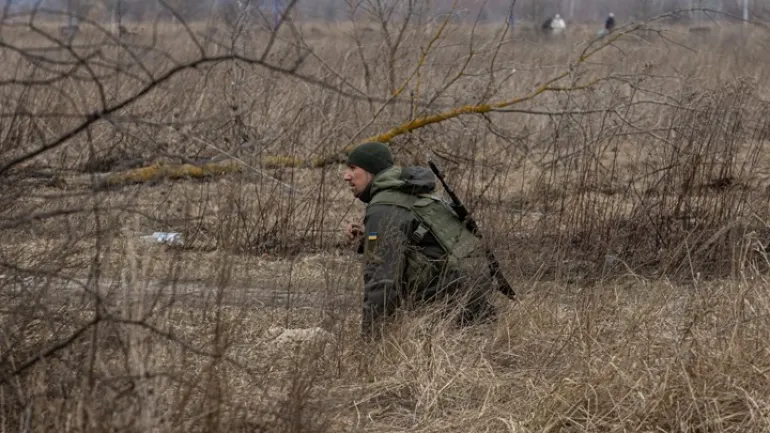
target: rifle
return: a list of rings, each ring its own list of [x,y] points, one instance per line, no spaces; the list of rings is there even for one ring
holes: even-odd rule
[[[449,196],[452,202],[451,206],[459,218],[470,231],[481,240],[483,238],[477,223],[468,210],[450,186],[446,182],[443,175],[431,159],[429,159],[428,163],[432,171],[440,181],[444,189]],[[515,293],[500,269],[500,265],[496,257],[490,248],[486,245],[485,251],[491,276],[496,280],[498,289],[510,299],[515,299]]]

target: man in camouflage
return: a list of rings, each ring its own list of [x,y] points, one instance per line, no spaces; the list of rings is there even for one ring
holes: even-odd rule
[[[456,323],[461,326],[495,319],[495,311],[488,298],[493,288],[480,241],[465,227],[447,204],[431,195],[436,187],[435,175],[425,167],[399,167],[394,165],[391,153],[386,145],[376,142],[361,144],[349,154],[344,178],[355,197],[366,204],[364,224],[349,224],[348,233],[350,241],[359,240],[359,253],[364,253],[364,291],[362,333],[367,337],[379,335],[378,326],[398,309],[428,303],[442,302],[446,313],[454,307],[460,307]]]

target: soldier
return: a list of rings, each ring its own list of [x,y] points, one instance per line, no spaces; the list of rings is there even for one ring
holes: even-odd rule
[[[355,197],[367,205],[363,224],[351,224],[348,228],[349,241],[359,240],[359,252],[364,254],[364,291],[362,333],[365,337],[378,337],[383,319],[393,314],[396,310],[429,303],[442,302],[446,314],[455,306],[460,310],[455,322],[461,326],[494,320],[495,311],[488,298],[493,288],[481,243],[462,223],[446,203],[432,195],[436,186],[435,176],[429,169],[422,167],[399,167],[394,165],[391,153],[384,143],[371,142],[360,145],[349,154],[344,178]]]

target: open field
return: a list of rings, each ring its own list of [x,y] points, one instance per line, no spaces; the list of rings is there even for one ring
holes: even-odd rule
[[[699,31],[657,22],[619,29],[617,36],[591,43],[595,28],[574,28],[564,37],[546,38],[521,28],[434,21],[417,23],[360,23],[287,25],[274,34],[263,29],[219,24],[131,24],[121,37],[87,21],[73,38],[64,41],[54,20],[3,22],[0,35],[0,332],[0,431],[307,432],[757,432],[770,430],[770,352],[770,285],[767,255],[770,188],[770,29],[730,24]],[[520,300],[499,299],[501,321],[458,332],[426,314],[402,317],[379,345],[358,338],[361,294],[360,265],[341,229],[362,217],[364,207],[349,196],[337,159],[352,145],[386,133],[399,164],[424,164],[433,157],[478,218]],[[181,233],[183,246],[161,246],[141,238],[156,231]],[[288,343],[282,329],[323,329]]]

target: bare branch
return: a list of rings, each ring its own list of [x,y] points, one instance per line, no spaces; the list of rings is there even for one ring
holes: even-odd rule
[[[7,384],[12,378],[21,374],[38,363],[44,361],[45,359],[70,346],[85,333],[98,324],[101,320],[100,316],[96,316],[85,324],[81,326],[67,337],[50,346],[22,363],[12,371],[3,375],[0,379],[0,384]]]

